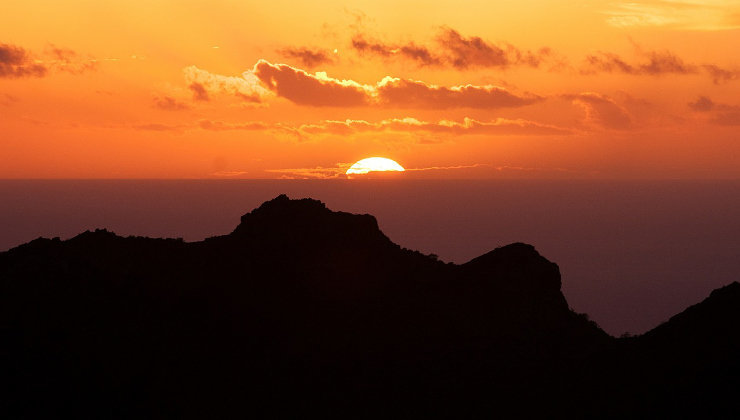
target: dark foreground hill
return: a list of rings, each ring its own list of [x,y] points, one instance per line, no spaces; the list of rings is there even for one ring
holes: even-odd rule
[[[310,414],[344,418],[517,417],[730,417],[739,412],[734,402],[740,390],[740,285],[734,282],[642,337],[613,339],[584,315],[573,313],[562,294],[558,266],[539,255],[531,245],[514,244],[499,248],[460,266],[394,245],[379,229],[373,216],[333,212],[316,200],[293,200],[280,196],[245,215],[233,233],[190,244],[174,239],[124,238],[104,230],[83,233],[69,240],[39,239],[0,254],[0,417],[9,418],[263,418],[304,417]]]

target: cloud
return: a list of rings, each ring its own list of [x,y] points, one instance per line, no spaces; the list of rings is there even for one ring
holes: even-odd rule
[[[193,100],[198,101],[210,101],[210,97],[206,89],[203,84],[196,82],[192,82],[188,87],[193,93]]]
[[[736,70],[730,70],[724,69],[715,65],[707,64],[702,66],[705,71],[709,74],[715,84],[720,84],[739,79],[740,77],[740,71]]]
[[[158,123],[144,123],[142,124],[136,124],[131,127],[137,130],[147,131],[172,132],[179,132],[188,127],[181,125],[174,125]]]
[[[652,51],[641,54],[647,58],[647,61],[635,64],[630,64],[616,54],[605,52],[586,56],[587,67],[583,71],[584,73],[607,72],[612,72],[636,75],[688,74],[694,74],[698,72],[699,68],[694,65],[685,63],[681,58],[668,51],[661,52],[656,51]]]
[[[697,100],[688,104],[691,109],[698,112],[706,112],[711,111],[714,107],[714,102],[709,98],[704,96],[700,96]]]
[[[261,59],[255,66],[252,72],[270,91],[299,105],[352,107],[361,106],[379,106],[403,108],[432,109],[465,108],[490,109],[505,107],[518,107],[528,105],[543,99],[534,95],[517,95],[502,87],[466,85],[447,87],[442,87],[415,80],[386,77],[374,85],[361,84],[351,80],[342,80],[329,77],[325,72],[310,73],[284,64],[273,64]]]
[[[388,119],[375,122],[370,122],[363,120],[355,120],[335,121],[329,120],[316,124],[307,124],[297,127],[297,131],[303,134],[321,134],[348,135],[365,132],[420,132],[461,135],[567,135],[573,133],[569,130],[558,127],[520,119],[514,120],[500,118],[486,122],[479,121],[469,118],[464,118],[462,122],[443,120],[435,122],[422,121],[412,118],[404,118],[400,119]]]
[[[303,70],[295,68],[285,64],[273,64],[260,59],[251,72],[261,82],[272,92],[297,104],[315,106],[336,106],[343,107],[369,105],[371,98],[372,88],[350,80],[341,80],[328,77],[325,72],[318,72],[312,75]]]
[[[270,92],[265,89],[257,79],[252,72],[245,72],[241,77],[237,76],[227,76],[211,73],[205,70],[200,69],[195,66],[189,66],[183,70],[186,82],[193,92],[196,100],[205,100],[210,93],[216,93],[232,95],[236,96],[247,102],[258,103],[263,102],[266,96],[270,96]],[[203,88],[205,94],[204,96],[199,88]]]
[[[443,28],[436,41],[448,53],[448,60],[455,68],[464,69],[471,67],[505,67],[516,64],[537,67],[542,59],[541,55],[549,55],[549,49],[542,49],[539,55],[520,50],[510,45],[499,46],[488,42],[479,37],[465,37],[455,30],[448,28]]]
[[[589,92],[585,92],[574,95],[562,95],[566,99],[571,100],[573,104],[580,106],[585,111],[587,123],[598,125],[606,128],[622,130],[632,127],[632,118],[626,110],[608,97],[597,93]]]
[[[154,97],[154,107],[164,110],[172,111],[176,111],[188,109],[189,107],[188,105],[177,100],[169,96],[165,96],[161,97]]]
[[[531,172],[554,173],[575,173],[576,171],[570,169],[557,167],[544,167],[546,168],[503,165],[496,166],[489,163],[475,163],[477,164],[448,166],[436,166],[417,168],[405,168],[406,172],[427,171],[438,171],[479,168],[484,167],[490,168],[498,172]]]
[[[719,125],[728,126],[740,126],[740,106],[730,105],[721,103],[717,103],[705,96],[701,96],[696,100],[687,104],[693,111],[707,114],[711,116],[709,122]]]
[[[265,172],[281,174],[281,178],[294,179],[326,179],[349,178],[345,173],[353,163],[338,163],[334,166],[326,167],[321,166],[305,168],[269,169]],[[441,171],[465,169],[469,169],[483,167],[491,167],[491,164],[483,163],[475,163],[477,164],[448,166],[436,166],[416,168],[404,168],[408,172],[433,171]]]
[[[281,174],[281,178],[292,179],[323,179],[346,178],[345,171],[353,164],[349,163],[338,163],[332,167],[324,167],[320,166],[305,168],[270,169],[265,172]]]
[[[1,95],[0,96],[0,105],[5,106],[10,106],[20,101],[21,100],[17,97],[6,93]]]
[[[462,169],[466,169],[482,167],[490,167],[493,165],[482,163],[467,165],[443,166],[436,166],[417,168],[405,168],[405,170],[410,172],[423,171],[446,170]]]
[[[66,72],[73,74],[78,74],[97,69],[98,61],[92,57],[83,57],[79,54],[71,49],[59,47],[50,44],[45,53],[51,58],[45,61],[45,63],[56,70]]]
[[[372,54],[387,58],[393,56],[397,55],[416,62],[421,65],[428,66],[435,66],[442,65],[443,59],[434,55],[427,47],[417,45],[413,43],[409,43],[404,45],[390,45],[375,41],[369,41],[362,35],[355,35],[352,39],[352,47],[362,54]]]
[[[486,41],[477,36],[465,37],[454,29],[443,27],[435,38],[436,49],[418,45],[412,42],[401,44],[392,44],[368,40],[367,36],[360,34],[355,35],[352,39],[352,47],[361,54],[372,54],[386,58],[392,58],[399,57],[411,60],[422,66],[448,66],[461,70],[478,67],[489,68],[503,68],[515,65],[539,66],[552,52],[548,48],[544,48],[536,53],[521,50],[509,44],[499,45]]]
[[[246,130],[266,130],[274,127],[274,126],[266,123],[257,121],[238,123],[229,123],[220,121],[204,120],[200,120],[197,125],[202,129],[212,131]]]
[[[341,136],[350,136],[366,133],[388,133],[429,134],[445,136],[481,135],[498,136],[533,136],[572,135],[573,131],[565,128],[521,119],[510,119],[500,118],[489,121],[480,121],[466,117],[461,121],[442,120],[438,121],[423,121],[413,118],[395,118],[372,122],[363,120],[326,120],[314,123],[291,125],[283,123],[269,123],[260,121],[228,122],[202,119],[189,127],[212,131],[268,131],[277,134],[286,134],[299,140],[305,140],[318,136],[332,135]],[[145,124],[135,127],[139,129],[162,131],[170,131],[181,130],[188,127],[157,124]]]
[[[380,82],[376,88],[379,102],[385,105],[406,108],[429,109],[466,108],[489,109],[507,107],[521,107],[541,100],[543,98],[533,95],[521,96],[513,94],[504,88],[493,86],[485,86],[465,85],[450,87],[433,86],[420,81],[387,77]]]
[[[333,54],[327,50],[317,49],[311,49],[304,47],[289,47],[278,50],[280,51],[277,52],[286,58],[298,60],[302,65],[308,68],[314,68],[320,65],[334,62]]]
[[[211,173],[210,175],[216,177],[238,177],[244,175],[248,173],[248,171],[231,171],[222,170]]]
[[[731,111],[721,112],[715,117],[713,121],[715,124],[727,126],[740,126],[740,107],[735,107],[735,109]]]
[[[663,27],[672,29],[685,30],[720,31],[740,28],[740,22],[732,16],[737,14],[739,10],[737,1],[731,0],[653,0],[649,1],[613,3],[612,7],[602,13],[608,16],[606,20],[609,25],[620,28],[643,27]]]
[[[45,77],[48,72],[48,68],[44,65],[36,62],[27,51],[20,47],[7,44],[0,44],[0,78]]]
[[[687,62],[677,55],[669,51],[645,51],[638,45],[633,43],[638,56],[642,58],[642,62],[631,63],[616,54],[608,52],[602,52],[588,55],[581,70],[581,74],[593,74],[601,72],[630,74],[631,75],[647,75],[658,76],[668,74],[677,74],[681,75],[696,74],[703,72],[709,76],[716,85],[740,79],[740,71],[726,69],[714,64],[696,64]]]
[[[412,168],[406,167],[404,172],[420,172],[453,171],[466,170],[480,168],[489,168],[497,172],[514,173],[548,173],[552,174],[563,173],[573,173],[577,172],[570,169],[557,167],[551,168],[543,168],[503,165],[496,166],[490,163],[474,163],[473,164],[442,166],[433,166]],[[322,166],[303,168],[269,169],[264,172],[280,174],[280,178],[293,179],[339,179],[348,178],[345,171],[353,164],[349,163],[338,163],[333,166],[326,167]]]

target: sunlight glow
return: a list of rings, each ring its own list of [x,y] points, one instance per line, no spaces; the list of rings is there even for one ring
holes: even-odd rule
[[[379,157],[370,157],[359,161],[352,165],[346,172],[347,175],[360,174],[365,174],[376,171],[406,171],[403,167],[396,162],[390,159]]]

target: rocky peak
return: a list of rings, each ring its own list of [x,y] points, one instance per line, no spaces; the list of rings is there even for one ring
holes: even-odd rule
[[[254,239],[259,239],[269,242],[310,242],[314,243],[329,242],[339,245],[356,243],[366,246],[381,242],[391,242],[380,230],[375,217],[367,214],[355,214],[329,210],[323,202],[309,198],[301,199],[291,199],[283,193],[275,198],[264,203],[258,208],[242,216],[241,222],[230,236],[235,237],[241,237],[248,236]]]

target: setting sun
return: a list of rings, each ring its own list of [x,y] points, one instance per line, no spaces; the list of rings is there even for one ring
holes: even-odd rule
[[[363,159],[353,164],[346,172],[347,175],[360,174],[366,174],[370,172],[395,171],[405,171],[405,169],[399,164],[393,160],[380,157],[372,157]]]

